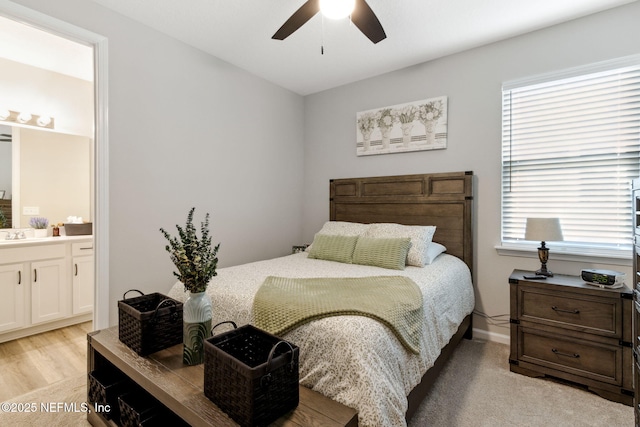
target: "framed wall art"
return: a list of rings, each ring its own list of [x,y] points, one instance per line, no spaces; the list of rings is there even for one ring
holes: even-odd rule
[[[419,101],[391,106],[357,113],[356,121],[357,125],[356,152],[358,156],[441,149],[447,149],[447,96],[440,96]]]

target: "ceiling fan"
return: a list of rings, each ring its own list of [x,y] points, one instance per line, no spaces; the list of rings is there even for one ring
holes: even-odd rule
[[[373,11],[366,2],[365,0],[355,0],[355,5],[350,14],[351,21],[355,24],[358,29],[375,44],[385,39],[386,35],[384,30],[380,22]],[[272,39],[283,40],[292,34],[319,12],[321,11],[321,0],[308,0],[288,19],[272,37]]]

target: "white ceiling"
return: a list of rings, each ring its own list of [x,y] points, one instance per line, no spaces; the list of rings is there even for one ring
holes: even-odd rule
[[[92,0],[113,10],[299,94],[306,95],[384,73],[563,22],[631,2],[635,0],[367,0],[384,27],[388,38],[375,45],[346,19],[337,21],[327,19],[318,14],[284,41],[272,40],[270,36],[307,0],[191,0],[187,2],[171,0]],[[74,66],[66,56],[59,53],[55,55],[40,55],[40,67],[53,69],[65,64],[64,74],[74,74]],[[22,51],[36,51],[39,46],[49,52],[54,48],[50,41],[38,41]],[[16,46],[31,38],[23,34],[11,39]],[[4,52],[12,43],[0,44],[0,57],[5,57]],[[7,27],[0,21],[0,40]],[[77,57],[72,45],[71,56]]]

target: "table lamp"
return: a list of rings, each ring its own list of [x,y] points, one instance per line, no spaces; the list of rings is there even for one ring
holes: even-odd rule
[[[538,254],[541,264],[541,268],[534,273],[537,275],[552,277],[553,273],[547,269],[546,264],[549,257],[549,250],[544,243],[547,241],[562,241],[563,237],[561,228],[559,218],[527,218],[526,225],[525,240],[537,241],[541,241],[541,245],[538,249]]]

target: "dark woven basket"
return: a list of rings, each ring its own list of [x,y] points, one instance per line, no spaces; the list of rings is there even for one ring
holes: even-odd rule
[[[123,296],[123,300],[118,301],[119,315],[119,339],[138,354],[144,356],[178,344],[182,343],[183,313],[183,304],[180,302],[159,293],[154,293],[146,295],[137,290],[129,290]],[[141,296],[126,299],[127,293],[132,291],[139,292]]]
[[[94,405],[94,409],[100,412],[107,420],[111,419],[118,420],[120,414],[118,400],[118,396],[123,393],[129,388],[131,381],[120,371],[115,368],[106,366],[88,374],[89,384],[88,395],[90,403]]]
[[[204,384],[204,394],[233,419],[242,426],[264,426],[274,421],[297,406],[299,402],[299,351],[298,347],[251,325],[246,325],[205,340]]]
[[[141,389],[136,389],[136,391],[124,394],[118,397],[118,402],[120,413],[120,426],[125,427],[137,427],[143,424],[147,420],[161,413],[163,408],[160,403],[148,393]]]

